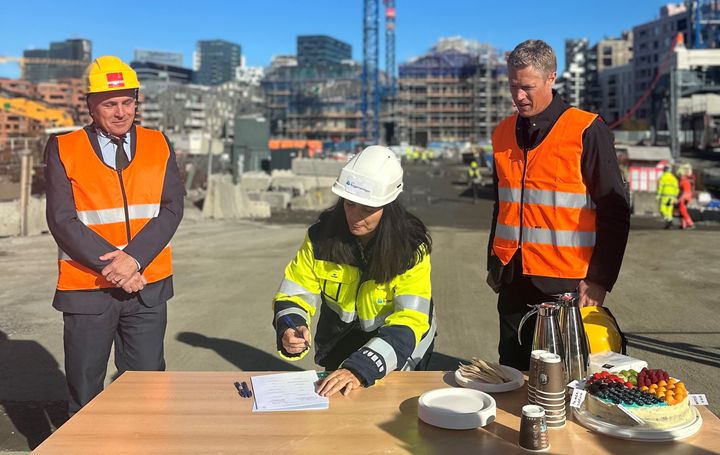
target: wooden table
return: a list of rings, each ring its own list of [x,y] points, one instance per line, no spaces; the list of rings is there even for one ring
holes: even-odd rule
[[[129,372],[124,374],[37,448],[35,454],[137,454],[141,453],[198,454],[214,453],[299,454],[305,455],[363,453],[463,454],[470,453],[497,454],[528,453],[517,446],[520,408],[527,402],[525,389],[493,395],[497,402],[497,420],[485,427],[473,430],[445,430],[428,425],[417,418],[417,402],[420,394],[436,388],[456,386],[451,374],[440,372],[395,372],[374,387],[352,392],[349,397],[332,396],[329,410],[259,413],[251,411],[252,400],[241,398],[233,385],[234,381],[250,381],[251,376],[265,373],[239,372]],[[705,423],[696,435],[675,443],[642,443],[611,438],[589,431],[570,420],[563,429],[550,430],[551,453],[582,454],[703,454],[720,453],[720,420],[704,407],[698,407]]]

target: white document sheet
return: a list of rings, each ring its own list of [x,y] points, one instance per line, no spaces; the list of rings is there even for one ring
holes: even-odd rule
[[[326,409],[330,406],[328,397],[322,397],[317,394],[315,385],[318,380],[318,374],[312,370],[306,371],[275,374],[251,377],[255,401],[253,411],[261,412],[270,411],[288,411],[305,410]]]

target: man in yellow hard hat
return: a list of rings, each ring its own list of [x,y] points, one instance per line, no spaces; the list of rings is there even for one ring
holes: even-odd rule
[[[169,244],[182,218],[184,190],[170,143],[162,133],[135,125],[140,85],[135,71],[117,57],[104,56],[93,60],[86,73],[87,103],[93,123],[74,132],[50,138],[46,147],[46,185],[48,226],[58,245],[58,280],[52,306],[63,312],[65,368],[70,393],[69,412],[71,416],[102,390],[110,351],[114,344],[115,363],[119,373],[129,370],[165,370],[163,342],[167,315],[166,301],[173,296],[171,248]]]

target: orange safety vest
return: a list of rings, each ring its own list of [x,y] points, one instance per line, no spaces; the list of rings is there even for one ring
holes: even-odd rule
[[[563,113],[546,137],[536,148],[528,150],[527,157],[517,143],[516,132],[517,113],[500,122],[493,135],[493,151],[498,180],[499,211],[496,222],[492,250],[504,265],[508,263],[520,247],[522,256],[523,273],[527,275],[581,279],[585,278],[594,247],[596,235],[596,211],[583,180],[581,169],[582,141],[583,133],[598,116],[573,107]]]
[[[114,246],[121,249],[154,217],[158,216],[165,174],[170,151],[162,133],[136,126],[136,152],[127,168],[119,172],[107,165],[95,152],[86,132],[82,129],[58,137],[59,156],[72,187],[75,206],[79,220]],[[57,290],[89,290],[115,287],[100,274],[71,259],[67,253],[59,249],[58,259],[59,273]],[[159,281],[172,275],[171,247],[167,245],[143,271],[148,283]]]

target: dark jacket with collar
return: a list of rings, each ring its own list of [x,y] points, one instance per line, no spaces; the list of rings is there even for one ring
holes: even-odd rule
[[[79,263],[99,273],[111,261],[102,261],[98,258],[116,248],[84,224],[78,219],[71,185],[59,156],[57,137],[51,137],[46,145],[45,156],[46,165],[45,172],[47,205],[46,212],[48,226],[59,247]],[[142,229],[123,250],[138,261],[142,271],[171,240],[183,216],[184,187],[181,181],[174,152],[167,139],[170,152],[164,176],[157,176],[164,180],[159,214]],[[145,306],[153,306],[166,301],[173,296],[173,283],[172,276],[160,281],[148,284],[136,294],[130,294],[118,288],[86,291],[56,291],[52,305],[60,311],[81,314],[99,314],[104,312],[113,300],[127,300],[137,296]],[[94,125],[83,127],[99,160],[103,159]],[[130,131],[132,144],[131,157],[135,156],[137,144],[135,126]]]
[[[586,130],[583,136],[583,150],[581,160],[581,172],[591,198],[596,205],[596,243],[585,280],[601,285],[610,292],[618,277],[628,237],[630,224],[630,212],[625,183],[619,168],[614,147],[614,137],[605,123],[598,117]],[[525,150],[533,149],[545,138],[561,115],[569,107],[557,93],[553,92],[553,101],[543,112],[532,118],[517,117],[516,138],[519,146]],[[504,266],[496,256],[490,254],[492,247],[499,208],[498,203],[498,183],[497,170],[494,170],[494,207],[492,224],[488,247],[488,283],[497,293],[503,284],[510,283],[523,273],[520,250],[515,254],[510,262]],[[530,276],[531,283],[542,292],[549,295],[572,291],[577,288],[580,280],[535,276]]]

